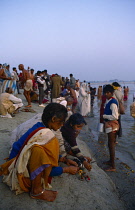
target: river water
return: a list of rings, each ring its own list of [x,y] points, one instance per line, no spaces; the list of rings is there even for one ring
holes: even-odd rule
[[[130,106],[133,102],[133,94],[135,91],[135,84],[125,84],[120,83],[123,88],[124,85],[129,87],[129,91],[128,100],[126,101],[124,101],[125,113],[124,115],[121,115],[122,131],[122,137],[118,138],[118,143],[116,147],[116,157],[120,159],[120,160],[128,165],[131,169],[135,171],[135,119],[131,116],[130,115]],[[91,117],[89,118],[90,122],[90,127],[94,136],[94,140],[97,141],[99,140],[99,133],[97,130],[98,122],[99,124],[100,108],[100,103],[97,99],[95,96],[95,98],[94,105],[92,110],[91,111]],[[92,87],[97,87],[100,85],[104,85],[102,84],[91,84]],[[97,125],[97,126],[95,126],[95,122]]]

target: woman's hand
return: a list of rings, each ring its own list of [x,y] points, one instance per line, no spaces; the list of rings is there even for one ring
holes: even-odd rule
[[[74,161],[70,159],[67,159],[66,163],[68,166],[73,165],[74,166],[78,166],[78,164]]]
[[[74,175],[75,174],[79,171],[79,167],[71,166],[67,166],[69,167],[64,167],[63,169],[63,173],[68,173]]]

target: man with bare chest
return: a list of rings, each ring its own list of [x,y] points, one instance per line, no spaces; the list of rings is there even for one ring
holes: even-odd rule
[[[20,71],[22,71],[22,81],[24,84],[24,93],[23,93],[28,103],[29,104],[25,107],[29,107],[33,106],[31,104],[30,93],[32,89],[33,84],[32,81],[32,76],[30,71],[24,69],[24,65],[23,64],[19,64],[18,68],[19,68]]]

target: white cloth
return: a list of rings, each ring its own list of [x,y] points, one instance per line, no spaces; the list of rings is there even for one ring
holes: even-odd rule
[[[82,116],[86,116],[90,113],[91,109],[91,107],[90,94],[87,93],[87,85],[86,83],[82,83],[79,91],[79,97],[78,102],[80,113]]]
[[[12,94],[9,95],[9,100],[13,102],[15,104],[22,103],[22,99],[16,97]]]

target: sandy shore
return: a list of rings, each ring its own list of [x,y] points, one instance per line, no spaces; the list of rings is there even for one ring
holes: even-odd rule
[[[117,158],[116,159],[115,161],[116,165],[116,172],[106,172],[106,173],[112,180],[115,185],[120,198],[124,203],[126,209],[131,209],[129,210],[135,209],[135,171],[134,171],[126,164]],[[109,160],[109,155],[107,143],[107,138],[106,134],[102,133],[101,132],[97,138],[97,132],[94,132],[96,126],[97,128],[97,122],[93,119],[95,118],[87,118],[86,120],[88,124],[87,124],[86,128],[82,131],[80,135],[80,139],[86,143],[90,148],[91,149],[93,158],[95,158],[98,166],[103,170],[107,168],[107,166],[103,164],[103,162]]]
[[[92,163],[93,169],[88,174],[91,178],[89,182],[79,180],[78,175],[74,175],[63,174],[62,176],[53,178],[52,185],[54,190],[58,190],[58,196],[56,200],[52,203],[47,202],[39,200],[31,199],[28,193],[24,193],[20,195],[16,196],[2,181],[2,177],[0,177],[0,192],[0,209],[15,209],[13,210],[30,209],[37,210],[44,209],[57,209],[61,210],[63,209],[67,210],[74,209],[72,210],[93,209],[91,210],[99,209],[110,210],[127,209],[134,210],[135,202],[135,197],[134,178],[132,179],[133,173],[129,173],[129,177],[126,173],[130,171],[122,164],[118,162],[120,161],[116,159],[117,172],[113,173],[110,172],[106,173],[102,170],[103,166],[102,161],[106,159],[108,154],[104,150],[104,146],[100,143],[95,141],[94,137],[89,128],[89,118],[87,118],[88,125],[84,128],[79,137],[78,142],[82,152],[86,155],[90,156],[94,155],[93,161],[95,157],[97,162]],[[43,109],[42,107],[38,107],[38,104],[33,104],[32,108],[36,112],[19,112],[13,119],[8,119],[0,118],[0,125],[1,123],[0,132],[0,164],[4,163],[4,158],[8,157],[8,153],[10,148],[10,132],[18,125],[33,117],[36,113],[42,113]],[[19,95],[23,99],[24,105],[26,102],[23,95]],[[93,124],[96,123],[93,117]]]

